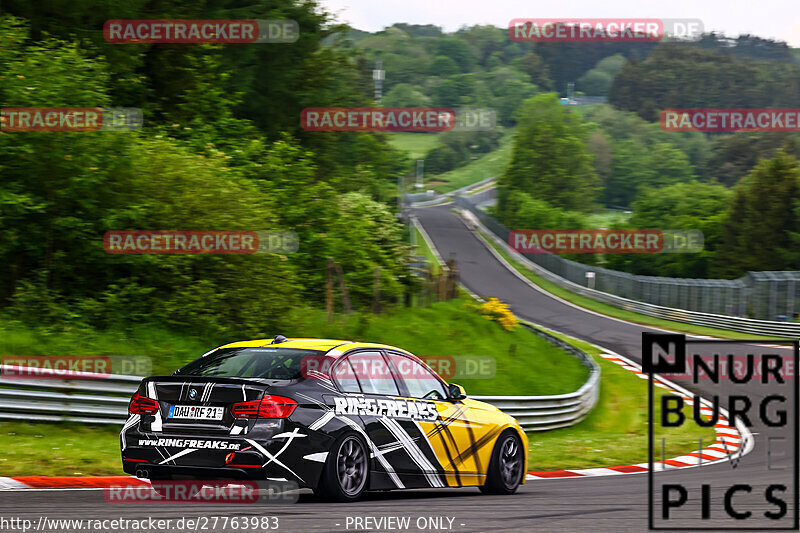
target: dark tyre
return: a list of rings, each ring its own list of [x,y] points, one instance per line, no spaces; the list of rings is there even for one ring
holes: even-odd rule
[[[369,456],[364,442],[356,433],[350,433],[341,436],[334,442],[325,464],[319,484],[315,492],[320,498],[327,501],[344,502],[353,502],[359,499],[368,486],[369,462]]]
[[[493,451],[485,484],[479,489],[485,494],[513,494],[521,483],[524,473],[524,452],[521,440],[517,433],[512,430],[506,430],[501,434],[496,443]]]

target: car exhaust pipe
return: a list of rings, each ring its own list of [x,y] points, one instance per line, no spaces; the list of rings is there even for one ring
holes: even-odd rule
[[[148,469],[146,468],[141,467],[136,469],[135,474],[136,477],[142,479],[149,479],[150,477],[150,473]]]

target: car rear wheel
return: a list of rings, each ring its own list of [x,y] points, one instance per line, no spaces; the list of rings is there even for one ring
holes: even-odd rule
[[[366,489],[368,484],[369,457],[366,446],[361,438],[353,432],[340,437],[334,442],[325,464],[319,485],[315,491],[320,498],[330,501],[345,502],[350,502],[358,500]]]
[[[524,472],[524,452],[520,437],[512,430],[507,430],[501,434],[496,443],[493,451],[485,484],[479,488],[484,494],[513,494],[521,483]]]

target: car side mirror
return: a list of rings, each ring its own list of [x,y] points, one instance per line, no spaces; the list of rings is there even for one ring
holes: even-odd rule
[[[461,385],[455,384],[449,384],[449,399],[454,401],[461,400],[467,398],[465,390]]]

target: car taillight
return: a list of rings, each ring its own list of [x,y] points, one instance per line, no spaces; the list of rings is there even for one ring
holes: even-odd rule
[[[159,405],[157,401],[153,399],[140,395],[138,391],[133,396],[129,404],[128,411],[129,414],[154,414],[158,412]]]
[[[232,413],[235,418],[257,418],[260,400],[243,402],[233,404],[231,408]]]
[[[232,404],[231,411],[235,418],[285,418],[289,417],[297,406],[297,402],[289,398],[278,396],[264,395],[261,400],[257,400]]]

